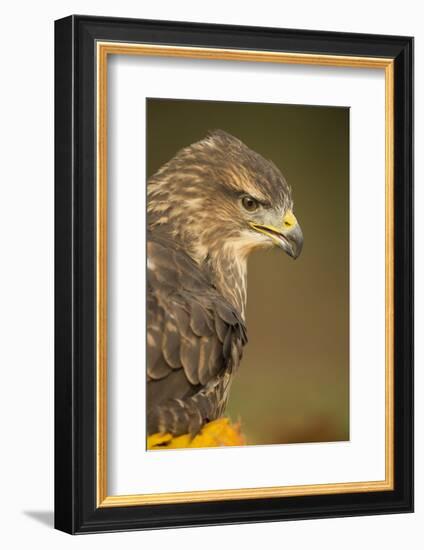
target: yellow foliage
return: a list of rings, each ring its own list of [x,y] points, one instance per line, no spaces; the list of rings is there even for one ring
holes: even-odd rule
[[[147,446],[148,450],[156,450],[186,448],[200,448],[226,446],[240,446],[246,444],[245,439],[241,431],[239,423],[235,424],[231,424],[228,418],[223,417],[208,423],[202,427],[201,431],[197,435],[193,437],[188,434],[175,437],[171,434],[167,433],[157,433],[148,437],[147,442]]]

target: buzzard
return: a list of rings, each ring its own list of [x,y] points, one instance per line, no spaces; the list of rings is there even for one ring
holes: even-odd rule
[[[240,364],[243,347],[247,341],[245,319],[247,287],[247,256],[255,249],[277,246],[296,259],[302,250],[303,236],[294,214],[291,190],[279,169],[271,162],[249,148],[238,139],[220,129],[209,133],[204,139],[181,150],[149,179],[147,187],[147,430],[149,435],[159,433],[195,435],[203,425],[224,415],[232,379]]]

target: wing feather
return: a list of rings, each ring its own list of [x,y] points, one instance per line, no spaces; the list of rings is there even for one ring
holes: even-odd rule
[[[215,330],[218,337],[221,343],[223,343],[226,335],[228,326],[218,314],[216,310],[214,313]]]
[[[191,311],[190,326],[194,333],[198,336],[209,336],[212,334],[212,330],[208,321],[208,314],[198,302],[192,301],[191,304]]]
[[[189,338],[182,338],[180,352],[180,356],[182,365],[184,369],[186,375],[191,384],[195,385],[199,384],[199,376],[198,367],[200,348],[200,339],[195,335],[193,335]]]
[[[220,386],[216,381],[227,371],[237,368],[245,339],[245,326],[240,316],[210,282],[206,274],[180,249],[160,238],[148,236],[147,317],[147,385],[148,427],[149,433],[164,428],[178,432],[184,429],[197,430],[202,423],[202,417],[212,417],[220,399],[214,394]],[[167,413],[161,410],[168,407]]]
[[[181,368],[180,353],[180,341],[181,339],[175,319],[168,315],[167,315],[165,323],[161,345],[162,350],[159,345],[159,354],[161,351],[166,361],[171,368],[176,369]]]

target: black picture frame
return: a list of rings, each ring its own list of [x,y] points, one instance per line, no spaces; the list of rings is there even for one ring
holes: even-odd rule
[[[413,39],[409,37],[218,25],[82,16],[73,15],[55,22],[55,528],[72,534],[137,529],[208,525],[409,512],[413,511]],[[96,452],[96,163],[95,43],[99,40],[266,51],[388,58],[394,60],[394,295],[394,490],[369,492],[137,506],[97,507]]]

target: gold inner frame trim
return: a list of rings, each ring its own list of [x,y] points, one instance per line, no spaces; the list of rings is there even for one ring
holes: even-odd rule
[[[97,63],[97,212],[97,354],[97,507],[111,507],[262,498],[385,491],[394,489],[394,282],[394,140],[394,59],[380,58],[273,52],[249,50],[206,48],[98,41],[96,45]],[[385,351],[386,355],[385,374],[385,480],[373,481],[249,488],[109,496],[107,492],[107,63],[109,55],[133,55],[256,62],[381,69],[385,70],[385,187],[385,279],[386,283],[385,303]]]

